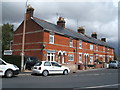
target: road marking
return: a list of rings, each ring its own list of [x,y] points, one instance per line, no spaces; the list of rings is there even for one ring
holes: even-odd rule
[[[86,87],[84,88],[100,88],[113,86],[119,86],[120,84],[113,84],[111,85],[106,85],[98,86]]]

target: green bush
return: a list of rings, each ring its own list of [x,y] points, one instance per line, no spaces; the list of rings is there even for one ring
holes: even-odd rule
[[[96,62],[98,64],[102,64],[102,62],[98,59],[97,59],[93,62]]]
[[[2,59],[8,63],[17,65],[20,69],[21,67],[21,56],[14,55],[6,56],[7,55],[4,56],[3,54]]]

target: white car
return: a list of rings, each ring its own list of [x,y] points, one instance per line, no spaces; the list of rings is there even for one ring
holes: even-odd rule
[[[50,74],[61,74],[68,75],[66,74],[70,73],[70,69],[67,67],[62,66],[56,62],[54,61],[49,62],[51,61],[42,61],[36,64],[35,65],[32,70],[32,74],[43,74],[41,75],[46,76]]]
[[[120,62],[116,60],[112,61],[110,61],[109,66],[109,68],[120,68]]]
[[[7,63],[3,60],[0,58],[0,76],[4,76],[9,78],[15,75],[19,74],[19,68],[15,65]]]

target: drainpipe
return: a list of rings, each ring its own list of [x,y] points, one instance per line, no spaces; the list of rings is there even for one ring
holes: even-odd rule
[[[77,68],[78,70],[79,58],[78,50],[79,44],[78,46],[78,41],[76,39],[76,60],[77,58],[76,62],[77,60],[76,66],[77,64]]]
[[[21,60],[21,71],[24,71],[24,55],[25,57],[24,53],[24,50],[25,46],[24,48],[25,44],[25,35],[26,23],[26,12],[27,4],[28,0],[26,2],[25,9],[24,18],[24,22],[23,31],[22,43],[22,47]]]
[[[77,52],[78,54],[78,44],[77,46],[78,43],[76,39],[76,57],[77,61],[76,59],[77,63],[76,63],[78,66],[78,61],[79,63]]]
[[[86,66],[86,54],[85,57],[85,71],[87,69]]]

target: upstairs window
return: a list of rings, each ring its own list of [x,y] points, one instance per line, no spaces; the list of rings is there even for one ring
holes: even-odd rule
[[[50,34],[49,38],[49,42],[50,44],[54,44],[54,35],[52,34]]]
[[[70,47],[73,47],[73,40],[74,39],[70,38]]]
[[[107,51],[109,52],[109,47]]]
[[[98,45],[96,45],[96,51],[98,51]]]
[[[79,48],[82,49],[82,40],[80,40],[79,43]]]
[[[93,46],[94,45],[90,44],[90,50],[93,50]]]
[[[112,48],[112,53],[113,55],[114,51]]]
[[[105,52],[105,47],[103,47],[103,52]]]

